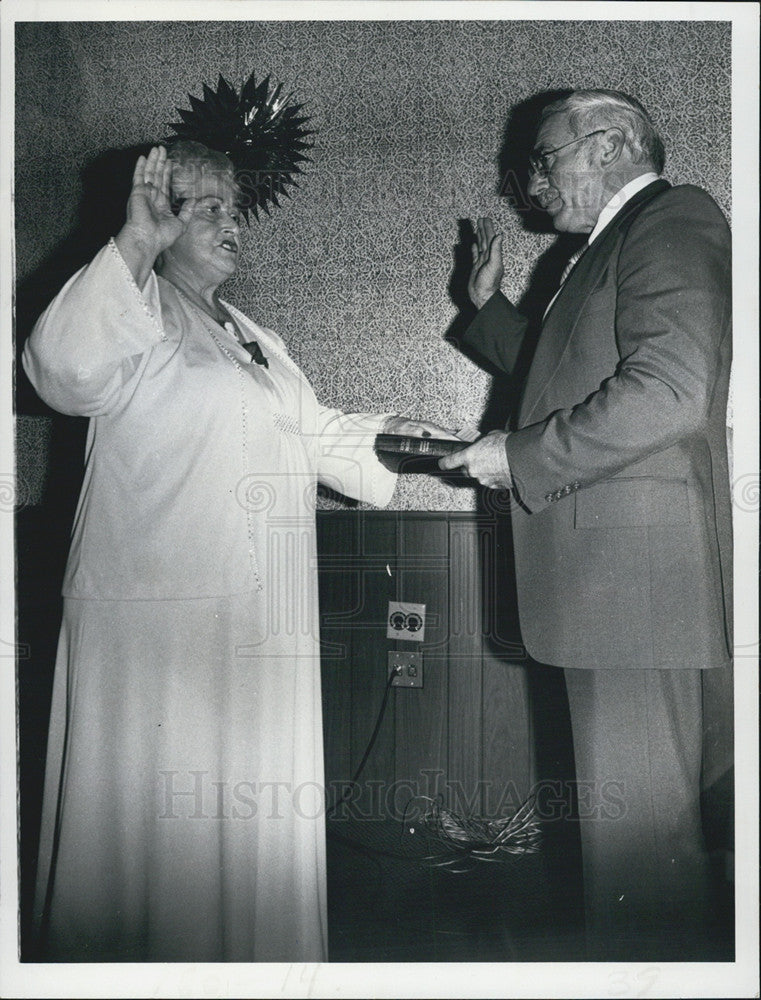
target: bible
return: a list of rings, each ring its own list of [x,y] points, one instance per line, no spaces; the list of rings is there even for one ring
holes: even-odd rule
[[[467,447],[471,443],[467,441],[405,435],[387,434],[377,434],[375,441],[375,451],[398,455],[406,455],[426,457],[438,457],[452,453]]]

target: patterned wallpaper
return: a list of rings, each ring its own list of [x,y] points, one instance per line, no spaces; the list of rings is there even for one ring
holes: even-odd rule
[[[666,176],[675,183],[700,183],[730,213],[730,25],[719,22],[534,22],[526,21],[30,23],[17,25],[16,242],[18,278],[38,312],[56,289],[50,286],[51,260],[59,284],[76,263],[73,255],[60,263],[61,249],[74,231],[93,238],[107,214],[104,202],[87,203],[87,171],[111,151],[163,137],[188,97],[221,73],[237,84],[253,70],[287,83],[307,105],[319,134],[300,190],[270,217],[252,225],[239,272],[223,291],[229,300],[281,334],[325,404],[347,409],[394,410],[457,427],[466,422],[494,427],[503,389],[444,337],[458,318],[457,259],[463,220],[490,213],[506,233],[505,292],[520,301],[533,279],[536,261],[555,241],[501,189],[537,93],[594,85],[619,89],[637,96],[651,112],[668,143]],[[403,476],[391,505],[399,509],[473,510],[477,492],[422,475]],[[20,420],[19,468],[22,496],[32,503],[44,487],[46,417]]]

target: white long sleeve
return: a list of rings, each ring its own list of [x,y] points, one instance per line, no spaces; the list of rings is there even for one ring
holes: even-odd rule
[[[78,271],[66,284],[39,319],[24,348],[22,362],[29,379],[43,400],[56,410],[69,415],[98,416],[110,412],[118,403],[125,386],[137,371],[141,357],[166,338],[162,321],[156,275],[152,273],[143,291],[138,289],[112,239],[88,265]]]

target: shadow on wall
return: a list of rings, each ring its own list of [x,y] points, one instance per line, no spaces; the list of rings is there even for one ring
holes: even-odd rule
[[[496,194],[507,201],[510,206],[518,215],[524,228],[533,233],[553,233],[551,219],[532,202],[528,195],[528,158],[534,146],[540,116],[545,107],[554,102],[563,99],[573,93],[570,89],[542,91],[514,106],[511,110],[506,121],[497,161],[499,173]]]

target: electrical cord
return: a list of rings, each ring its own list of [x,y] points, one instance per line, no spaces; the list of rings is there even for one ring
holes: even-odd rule
[[[362,772],[376,741],[385,714],[394,677],[397,675],[397,671],[392,671],[389,675],[385,688],[383,699],[373,732],[359,765],[349,783],[348,787],[343,794],[326,813],[326,819],[330,818],[349,796],[352,788],[357,782],[359,777]]]
[[[429,855],[424,861],[457,873],[467,872],[473,861],[507,861],[509,856],[534,853],[539,850],[540,824],[533,795],[529,797],[512,817],[486,821],[470,817],[463,817],[445,808],[441,795],[435,800],[427,796],[413,796],[406,806],[402,820],[404,829],[409,807],[416,798],[423,798],[431,805],[421,820],[429,842],[433,841],[442,853]],[[360,762],[343,794],[326,813],[326,820],[330,819],[348,799],[362,772],[374,746],[384,718],[394,678],[400,671],[394,670],[389,674],[382,702],[371,737]],[[370,848],[334,833],[337,839],[366,853],[370,852],[408,860],[407,856]]]
[[[374,895],[376,907],[380,905],[383,889],[384,874],[383,867],[378,858],[380,856],[407,860],[404,856],[398,855],[367,845],[338,833],[336,829],[327,824],[342,804],[346,801],[359,778],[374,746],[385,715],[394,676],[396,672],[392,671],[385,686],[384,695],[372,734],[361,760],[343,794],[326,813],[326,832],[331,839],[363,855],[375,866],[376,880]]]

